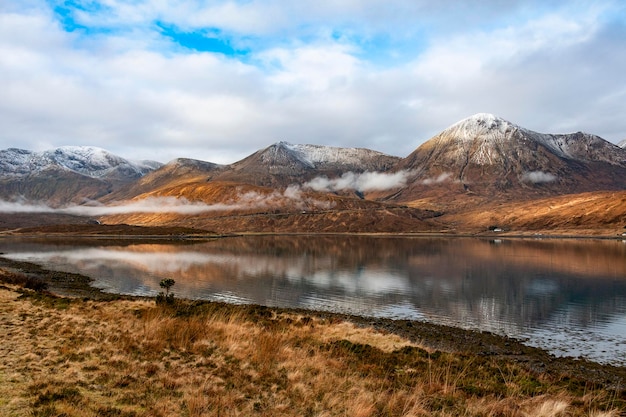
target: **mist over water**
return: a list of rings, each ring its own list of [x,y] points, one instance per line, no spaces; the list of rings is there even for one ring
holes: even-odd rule
[[[30,261],[57,270],[82,273],[95,279],[94,285],[106,291],[126,294],[154,296],[160,291],[158,282],[165,277],[176,279],[173,291],[177,297],[325,310],[370,316],[415,319],[504,334],[524,340],[529,344],[545,348],[558,355],[583,356],[596,361],[626,365],[626,244],[620,241],[580,240],[510,240],[494,241],[477,239],[364,237],[280,237],[230,238],[195,244],[135,244],[120,246],[83,245],[58,241],[40,242],[0,240],[0,251],[8,258]]]

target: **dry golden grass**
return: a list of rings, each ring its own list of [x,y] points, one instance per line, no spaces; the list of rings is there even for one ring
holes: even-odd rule
[[[287,313],[277,313],[267,309],[227,307],[223,305],[180,303],[174,306],[157,306],[153,301],[125,300],[106,302],[61,299],[37,295],[21,296],[16,287],[3,287],[0,294],[0,416],[251,416],[515,416],[617,416],[620,403],[615,394],[601,389],[587,389],[579,393],[547,375],[536,375],[514,364],[506,364],[493,358],[429,351],[399,337],[337,320]]]
[[[626,232],[626,191],[599,191],[585,193],[566,195],[535,199],[526,201],[515,201],[506,203],[498,201],[479,202],[473,206],[464,207],[459,210],[451,210],[449,214],[442,216],[439,220],[447,224],[455,224],[459,230],[487,230],[490,225],[497,225],[517,234],[540,232],[544,234],[598,235],[615,236]],[[410,205],[421,208],[426,208],[430,202],[426,201],[415,201]]]

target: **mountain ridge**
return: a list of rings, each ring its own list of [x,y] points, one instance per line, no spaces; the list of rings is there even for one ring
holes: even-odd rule
[[[98,204],[115,205],[145,201],[153,207],[149,212],[137,209],[113,215],[98,215],[101,222],[159,226],[180,226],[234,232],[254,231],[309,232],[321,231],[404,232],[459,230],[459,226],[485,227],[470,219],[481,217],[476,213],[492,212],[512,225],[535,227],[544,221],[530,218],[521,224],[497,208],[503,204],[515,211],[535,202],[549,205],[552,198],[583,193],[604,192],[602,203],[610,214],[597,223],[598,227],[615,227],[626,222],[626,206],[609,204],[613,191],[623,193],[626,188],[626,150],[589,133],[553,134],[537,133],[488,113],[479,113],[453,124],[419,146],[404,159],[368,149],[277,142],[229,165],[221,165],[193,159],[179,158],[165,164],[144,162],[133,168],[100,148],[80,149],[77,156],[70,158],[68,149],[45,154],[38,159],[49,161],[63,160],[44,169],[30,162],[32,151],[13,149],[0,152],[14,157],[10,162],[0,162],[0,200],[37,201],[56,207],[96,200]],[[201,207],[194,213],[171,210],[173,201]],[[577,206],[576,219],[593,200],[586,198]],[[155,210],[161,198],[164,210]],[[551,219],[546,225],[564,225]],[[572,220],[576,227],[585,226]],[[113,165],[123,168],[110,170]],[[122,174],[117,178],[111,172]]]

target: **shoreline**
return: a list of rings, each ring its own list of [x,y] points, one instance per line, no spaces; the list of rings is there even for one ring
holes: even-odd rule
[[[108,239],[131,240],[159,240],[182,241],[209,240],[237,237],[256,236],[356,236],[412,238],[427,237],[454,238],[510,239],[562,239],[583,240],[587,239],[594,240],[626,240],[626,234],[605,234],[577,233],[570,231],[562,233],[556,233],[549,231],[492,232],[482,231],[450,232],[446,231],[436,232],[427,231],[423,232],[291,232],[237,232],[225,234],[200,233],[178,234],[157,233],[149,234],[110,234],[91,232],[93,233],[73,233],[61,232],[57,233],[35,232],[23,232],[12,230],[0,231],[0,239],[21,238],[33,239],[38,238],[46,239],[51,238],[70,238],[104,240]]]
[[[105,293],[89,284],[93,281],[84,275],[55,272],[30,263],[0,257],[0,402],[0,414],[15,417],[40,416],[205,417],[253,415],[268,416],[349,416],[370,417],[388,415],[408,417],[491,416],[526,416],[621,417],[626,406],[626,366],[604,365],[584,359],[558,357],[509,337],[412,320],[381,319],[303,309],[180,299],[161,299]]]
[[[563,357],[554,355],[543,349],[526,345],[517,339],[485,331],[469,330],[451,326],[415,320],[369,317],[307,309],[272,307],[254,304],[231,304],[224,302],[181,299],[177,298],[178,303],[195,308],[206,306],[226,311],[260,311],[275,314],[294,314],[334,321],[345,321],[364,328],[370,328],[399,336],[432,349],[452,353],[476,355],[482,357],[498,357],[516,363],[533,372],[546,372],[571,375],[610,389],[621,391],[626,395],[626,366],[603,364],[583,358]],[[107,293],[90,285],[92,279],[83,275],[52,271],[28,262],[14,261],[0,256],[0,282],[4,282],[3,275],[17,274],[43,282],[45,286],[45,294],[54,297],[96,302],[141,301],[153,301],[154,297],[135,296]]]

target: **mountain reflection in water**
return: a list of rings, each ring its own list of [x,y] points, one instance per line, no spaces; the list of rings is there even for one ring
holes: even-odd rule
[[[326,310],[372,316],[415,319],[495,332],[524,339],[530,344],[547,348],[557,354],[581,355],[604,362],[626,365],[626,244],[616,240],[491,240],[460,238],[422,238],[343,236],[265,236],[229,238],[189,245],[159,244],[139,244],[123,246],[85,246],[24,242],[0,242],[0,250],[10,258],[30,261],[54,269],[85,274],[95,279],[94,285],[106,291],[127,294],[152,296],[160,291],[158,283],[164,277],[175,278],[174,292],[177,297]]]

